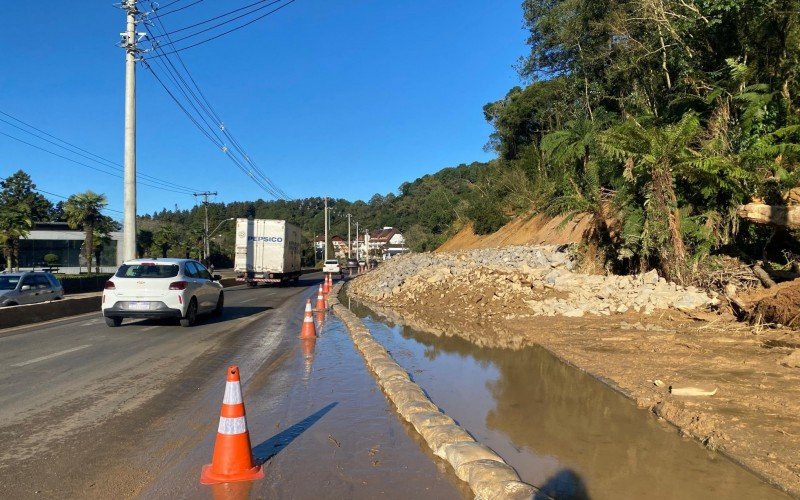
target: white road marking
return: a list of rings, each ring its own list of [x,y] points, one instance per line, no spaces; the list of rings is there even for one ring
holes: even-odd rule
[[[258,299],[261,297],[257,297],[246,300],[240,302],[242,303],[248,303]]]
[[[100,320],[93,320],[81,324],[80,326],[90,326],[95,325],[100,323]]]
[[[11,365],[13,367],[20,367],[50,359],[66,354],[87,348],[91,346],[90,344],[76,347],[44,356],[36,358],[23,362]]]
[[[153,325],[155,326],[150,326],[142,329],[141,331],[149,331],[154,329],[159,328],[159,325]]]

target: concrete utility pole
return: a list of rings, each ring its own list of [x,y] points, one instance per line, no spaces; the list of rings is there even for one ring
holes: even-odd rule
[[[329,198],[325,197],[324,202],[324,244],[324,260],[327,261],[328,259],[328,199]]]
[[[356,225],[356,232],[355,230],[356,238],[356,259],[360,261],[360,248],[358,240],[359,234],[359,223],[357,220]]]
[[[205,255],[200,258],[208,259],[210,254],[209,233],[208,208],[208,196],[215,196],[219,193],[215,192],[202,192],[200,193],[192,193],[195,198],[199,197],[203,197],[203,204],[205,208],[204,237],[204,244],[203,246]]]
[[[352,215],[349,213],[347,214],[348,224],[348,259],[351,259],[352,250],[351,235],[351,219]]]
[[[136,189],[136,60],[138,55],[136,25],[136,16],[138,12],[136,5],[136,0],[123,0],[121,6],[127,13],[127,28],[125,33],[121,33],[122,39],[122,46],[126,52],[124,144],[124,209],[123,232],[123,259],[127,261],[136,258],[136,212],[137,208]]]

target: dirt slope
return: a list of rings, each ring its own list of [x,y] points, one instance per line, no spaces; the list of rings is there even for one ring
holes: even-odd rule
[[[589,216],[579,216],[564,225],[564,218],[560,217],[552,219],[541,216],[523,215],[513,220],[496,232],[488,235],[475,235],[471,224],[467,225],[452,238],[442,245],[436,252],[489,248],[495,248],[510,245],[537,244],[557,244],[576,243],[580,242],[589,224]]]

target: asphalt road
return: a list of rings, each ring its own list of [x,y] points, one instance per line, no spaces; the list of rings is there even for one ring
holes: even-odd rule
[[[324,492],[367,498],[386,492],[386,486],[406,484],[411,474],[420,493],[457,498],[465,493],[455,479],[432,460],[410,430],[394,416],[335,318],[327,318],[331,334],[315,343],[321,374],[312,373],[312,356],[298,342],[304,300],[313,296],[321,275],[305,275],[296,287],[226,288],[226,307],[222,318],[206,317],[194,328],[183,328],[169,321],[127,320],[120,328],[108,328],[99,313],[11,330],[0,330],[0,467],[0,498],[130,497],[210,497],[220,492],[198,486],[199,467],[210,460],[227,365],[238,364],[242,372],[249,425],[255,446],[262,441],[258,436],[274,436],[260,444],[270,446],[283,434],[283,444],[264,456],[272,476],[285,478],[285,482],[264,482],[254,488],[253,495],[277,498],[332,497]],[[329,475],[323,486],[304,474],[304,463],[330,451],[331,443],[337,443],[330,461],[320,464],[314,477]],[[278,451],[305,432],[307,445],[298,444],[272,458]],[[385,468],[373,455],[383,448]],[[232,496],[242,499],[252,494],[250,488]],[[291,437],[287,442],[282,426],[289,426]],[[350,392],[338,394],[335,388],[346,386]],[[374,430],[366,441],[365,428]]]

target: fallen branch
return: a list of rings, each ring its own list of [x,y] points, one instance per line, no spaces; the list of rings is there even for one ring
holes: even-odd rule
[[[768,205],[756,203],[749,203],[738,208],[737,215],[741,218],[756,223],[791,229],[800,229],[800,206],[796,206]]]

